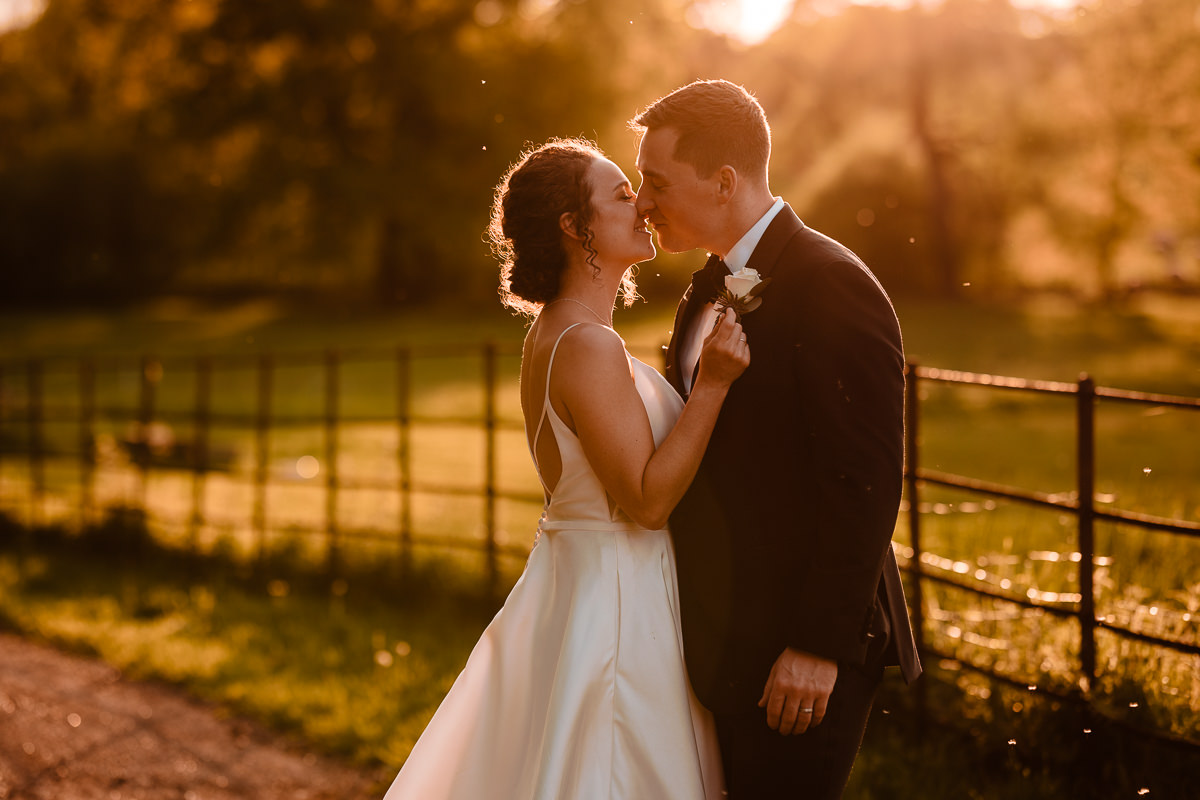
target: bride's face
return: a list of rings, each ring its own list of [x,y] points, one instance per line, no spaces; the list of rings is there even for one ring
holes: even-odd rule
[[[652,235],[635,207],[636,195],[629,180],[617,165],[607,159],[599,158],[593,161],[587,172],[586,180],[591,189],[592,214],[588,226],[593,235],[590,245],[597,253],[597,263],[613,263],[623,269],[633,264],[651,259],[655,254]]]

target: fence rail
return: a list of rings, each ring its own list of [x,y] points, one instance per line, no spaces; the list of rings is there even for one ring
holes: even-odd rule
[[[136,478],[132,500],[158,522],[186,528],[185,547],[198,548],[198,532],[208,526],[249,529],[258,558],[265,555],[269,533],[316,535],[324,540],[328,569],[336,571],[347,541],[385,542],[395,547],[402,570],[410,566],[415,548],[433,547],[481,552],[493,592],[499,587],[501,559],[526,557],[528,544],[500,541],[498,503],[541,504],[541,492],[503,488],[498,437],[523,431],[518,409],[506,415],[501,408],[503,361],[517,362],[519,348],[491,343],[482,346],[446,345],[224,357],[0,361],[0,510],[23,504],[31,527],[47,522],[47,498],[64,493],[61,478],[51,491],[47,475],[49,466],[70,461],[78,465],[76,522],[84,526],[95,519],[98,501],[97,483],[104,471],[96,455],[99,429],[127,425],[122,444]],[[1078,675],[1083,693],[1039,686],[1039,691],[1085,702],[1097,676],[1096,631],[1198,657],[1200,643],[1164,638],[1097,616],[1094,580],[1096,560],[1095,527],[1098,520],[1185,537],[1200,537],[1200,523],[1096,505],[1096,406],[1099,401],[1199,410],[1200,399],[1098,387],[1086,375],[1076,383],[1041,381],[907,365],[905,509],[910,545],[897,547],[908,579],[918,646],[925,657],[948,661],[1018,688],[1025,682],[935,647],[925,640],[933,627],[925,594],[934,585],[1078,622]],[[932,469],[921,463],[922,390],[933,384],[975,386],[998,391],[1074,397],[1076,485],[1070,493],[1044,493]],[[924,547],[925,493],[933,486],[1055,510],[1076,517],[1077,593],[1050,598],[1023,596],[931,568],[941,557]],[[269,489],[284,484],[270,463],[274,440],[283,432],[314,428],[320,431],[319,482],[324,495],[318,520],[272,524],[268,506]],[[437,428],[482,430],[482,485],[423,479],[414,458],[414,431]],[[479,396],[475,411],[417,412],[417,364],[440,364],[450,359],[477,361]],[[349,475],[341,466],[344,431],[360,424],[394,430],[393,476],[380,478]],[[482,537],[458,537],[421,531],[413,513],[415,496],[482,499]],[[353,491],[385,492],[397,497],[395,516],[389,525],[349,525],[341,520],[342,497]],[[389,413],[350,411],[345,385],[348,369],[368,367],[376,385],[391,371]],[[251,488],[249,517],[221,517],[207,510],[206,484],[217,473]],[[154,473],[188,476],[188,507],[174,513],[154,512],[147,488]],[[319,411],[280,410],[291,399],[280,388],[281,371],[298,368],[314,371],[308,392],[321,398]],[[252,441],[250,459],[232,459],[214,441],[214,431],[225,430]],[[251,376],[237,402],[219,402],[218,377],[238,372]],[[174,380],[190,376],[190,393],[177,389],[167,405],[162,390],[167,375]],[[1160,731],[1141,731],[1195,749],[1200,742]],[[101,384],[117,384],[108,394],[135,394],[134,401],[101,400]],[[75,426],[73,437],[47,435],[48,427]],[[25,481],[5,480],[5,472],[20,468]],[[23,483],[25,492],[4,492],[4,486]],[[174,437],[174,429],[190,428],[190,437]],[[48,402],[48,383],[59,388]],[[370,408],[388,407],[382,399]]]
[[[1200,523],[1120,510],[1099,510],[1095,507],[1096,437],[1095,407],[1098,399],[1200,410],[1200,399],[1098,387],[1086,374],[1075,384],[1032,380],[922,367],[910,363],[906,369],[906,453],[905,480],[912,552],[903,569],[913,576],[916,596],[913,603],[915,630],[921,651],[1019,687],[1021,682],[949,653],[937,651],[924,642],[925,620],[922,584],[931,581],[1024,608],[1079,620],[1079,672],[1085,697],[1097,677],[1095,633],[1098,629],[1184,654],[1200,656],[1200,644],[1153,636],[1097,617],[1095,602],[1095,522],[1100,519],[1182,536],[1200,536]],[[918,435],[921,422],[920,388],[927,381],[990,387],[996,389],[1076,396],[1076,486],[1073,496],[1039,493],[921,467]],[[1077,516],[1078,597],[1066,606],[988,589],[924,572],[922,555],[920,499],[926,483],[1068,512]],[[1141,733],[1200,750],[1200,741],[1155,730],[1140,729]],[[1047,687],[1030,687],[1067,699],[1077,699],[1074,694]],[[1124,721],[1108,716],[1109,721],[1125,725]]]
[[[528,547],[496,543],[495,502],[505,500],[541,503],[541,494],[497,489],[495,442],[498,432],[523,430],[522,422],[497,414],[498,360],[519,355],[519,349],[490,344],[483,347],[443,345],[382,350],[365,348],[304,354],[158,359],[153,357],[85,359],[77,362],[0,361],[0,471],[16,456],[23,460],[28,475],[27,520],[32,525],[42,524],[48,491],[45,474],[47,461],[69,459],[79,463],[78,524],[86,524],[95,517],[97,420],[112,426],[133,425],[123,442],[138,477],[134,502],[152,512],[144,494],[151,472],[188,472],[192,479],[189,542],[194,545],[196,530],[211,522],[223,527],[248,526],[255,534],[261,555],[268,530],[266,499],[268,489],[281,483],[269,464],[273,432],[319,427],[324,441],[320,466],[325,494],[324,512],[319,522],[286,525],[286,532],[317,534],[327,539],[329,566],[335,568],[343,538],[399,542],[401,561],[409,564],[414,546],[470,548],[477,544],[442,536],[424,536],[413,530],[412,501],[413,495],[484,496],[487,511],[482,542],[492,583],[498,580],[498,558],[525,556]],[[413,428],[480,428],[484,430],[486,474],[483,487],[422,480],[414,471],[410,442]],[[483,395],[481,414],[424,415],[412,412],[414,362],[473,357],[480,358]],[[339,433],[346,425],[393,425],[397,431],[396,480],[346,479],[339,468]],[[395,413],[347,413],[340,408],[342,394],[339,373],[349,364],[394,371]],[[399,516],[394,527],[347,528],[339,523],[339,496],[356,488],[395,492],[399,497]],[[320,372],[322,410],[312,413],[277,411],[276,377],[282,369],[300,367]],[[205,512],[205,483],[214,472],[243,481],[253,487],[253,507],[248,520],[225,519]],[[236,411],[214,409],[213,383],[216,372],[227,375],[238,370],[253,373],[253,390]],[[235,429],[253,440],[250,463],[223,463],[210,449],[213,428]],[[167,372],[176,377],[191,374],[195,386],[190,408],[160,408],[157,390]],[[97,375],[136,375],[136,399],[132,402],[97,402]],[[48,447],[44,429],[55,424],[78,424],[77,446],[74,451]],[[43,386],[47,378],[76,378],[75,402],[46,402]],[[154,440],[156,432],[190,426],[191,437],[172,441],[173,454],[164,454]]]

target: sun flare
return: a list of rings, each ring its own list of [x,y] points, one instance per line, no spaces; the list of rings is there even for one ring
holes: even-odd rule
[[[748,45],[758,44],[775,32],[792,14],[797,0],[709,0],[690,6],[688,13],[688,22],[695,27],[708,29],[734,38]],[[806,6],[809,11],[821,15],[833,15],[852,5],[871,5],[904,8],[916,5],[929,6],[936,0],[815,0]],[[1053,12],[1074,8],[1080,0],[1011,0],[1016,8],[1035,8]]]
[[[766,38],[781,25],[791,12],[795,0],[712,0],[710,2],[693,5],[689,11],[689,21],[693,26],[705,28],[734,37],[747,44],[755,44]]]

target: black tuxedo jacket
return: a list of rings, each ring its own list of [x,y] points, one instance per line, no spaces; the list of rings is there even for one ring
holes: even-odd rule
[[[891,541],[902,490],[903,450],[904,359],[899,325],[889,298],[865,264],[849,249],[806,226],[786,204],[769,226],[747,264],[772,281],[762,294],[762,304],[741,320],[751,349],[751,364],[730,389],[695,480],[669,520],[676,548],[683,634],[689,674],[698,698],[713,711],[749,711],[759,699],[774,661],[787,645],[846,664],[862,664],[875,637],[887,637],[886,663],[900,664],[907,681],[921,672]],[[666,359],[666,376],[682,395],[676,344],[711,295],[694,284],[680,302]]]

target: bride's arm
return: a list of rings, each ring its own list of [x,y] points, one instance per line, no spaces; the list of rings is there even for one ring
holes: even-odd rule
[[[635,387],[622,343],[609,332],[594,326],[581,326],[574,335],[564,340],[553,378],[553,387],[567,413],[563,419],[575,429],[589,463],[614,501],[638,524],[648,529],[664,528],[669,515],[690,485],[706,448],[728,388],[749,363],[749,351],[741,339],[741,328],[730,311],[705,343],[697,382],[675,426],[656,450],[646,409]]]

